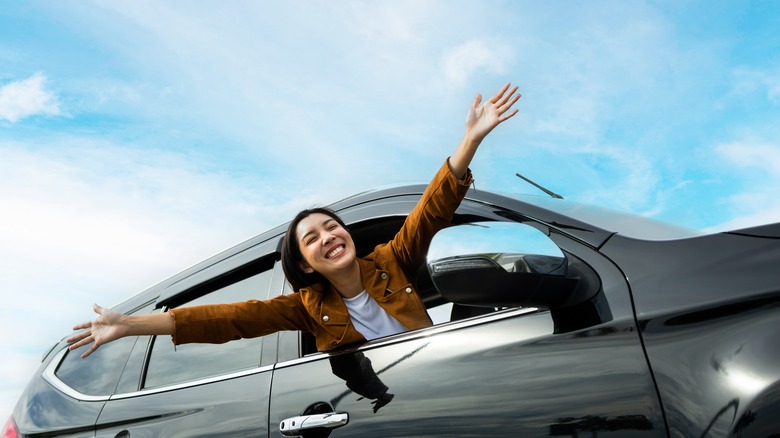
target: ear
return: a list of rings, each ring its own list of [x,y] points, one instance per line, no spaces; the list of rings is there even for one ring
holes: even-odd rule
[[[309,274],[313,273],[314,271],[314,269],[310,266],[308,264],[302,263],[298,265],[300,266],[299,267],[304,273]]]

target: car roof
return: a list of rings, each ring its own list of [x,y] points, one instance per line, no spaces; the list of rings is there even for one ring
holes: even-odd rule
[[[632,238],[650,240],[667,240],[694,237],[703,233],[640,216],[580,203],[564,199],[557,199],[545,196],[499,193],[472,189],[467,192],[465,204],[476,203],[492,209],[495,214],[519,221],[532,220],[546,224],[591,246],[598,248],[616,233]],[[138,295],[144,296],[144,301],[159,296],[158,304],[178,295],[188,283],[196,282],[198,273],[219,264],[238,265],[252,260],[260,254],[270,254],[280,251],[281,238],[286,230],[288,222],[268,230],[211,257],[173,276],[120,304],[119,307],[129,307],[131,302],[138,303]],[[339,214],[364,204],[373,203],[387,199],[408,197],[413,198],[419,197],[426,190],[427,184],[393,184],[362,192],[327,205]],[[388,214],[398,214],[389,209]]]
[[[632,238],[646,240],[670,240],[700,236],[705,234],[699,231],[638,215],[569,200],[535,195],[495,192],[470,189],[466,199],[504,209],[510,210],[524,217],[545,223],[571,235],[595,247],[599,246],[613,234],[617,233]],[[388,186],[360,193],[332,204],[330,207],[337,211],[346,209],[362,203],[384,198],[408,195],[420,195],[427,186],[421,184]]]

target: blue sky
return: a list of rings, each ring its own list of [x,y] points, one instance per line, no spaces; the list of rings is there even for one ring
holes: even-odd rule
[[[520,114],[491,134],[472,163],[477,189],[538,193],[513,175],[518,171],[568,198],[714,232],[780,220],[780,2],[632,1],[552,2],[494,1],[440,1],[304,2],[102,1],[0,2],[0,285],[5,300],[0,314],[4,359],[0,369],[0,415],[6,419],[43,353],[75,323],[89,318],[92,302],[110,306],[209,256],[290,219],[301,208],[329,203],[362,190],[390,183],[427,180],[459,141],[466,110],[477,91],[489,96],[508,80],[521,86]]]

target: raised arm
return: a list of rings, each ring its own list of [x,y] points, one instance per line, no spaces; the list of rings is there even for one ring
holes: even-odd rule
[[[174,324],[172,316],[167,313],[163,313],[144,315],[125,315],[106,308],[101,307],[95,304],[93,309],[98,316],[94,320],[74,326],[74,330],[85,330],[67,339],[67,343],[72,343],[68,349],[73,350],[85,345],[92,344],[88,350],[80,356],[86,358],[102,345],[126,336],[157,335],[173,334]]]
[[[516,101],[520,98],[520,94],[515,94],[519,87],[515,86],[508,92],[511,84],[507,83],[498,92],[481,106],[482,96],[477,94],[474,101],[467,114],[465,125],[465,135],[450,158],[449,163],[451,170],[456,177],[462,178],[465,174],[478,147],[482,141],[496,126],[515,115],[519,111],[516,109],[510,110]]]
[[[407,274],[412,278],[424,259],[433,235],[451,222],[454,212],[467,192],[470,181],[464,180],[470,163],[479,145],[489,132],[499,124],[516,114],[518,110],[512,110],[512,106],[520,97],[515,86],[508,92],[510,84],[506,84],[488,101],[481,106],[481,95],[477,95],[467,114],[464,137],[448,160],[449,172],[445,164],[434,177],[415,207],[408,216],[402,227],[388,246]]]

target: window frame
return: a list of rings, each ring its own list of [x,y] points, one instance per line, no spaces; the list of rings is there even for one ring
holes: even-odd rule
[[[387,345],[437,334],[443,332],[489,323],[497,320],[548,311],[535,308],[516,308],[499,309],[492,312],[459,320],[442,322],[426,328],[410,331],[365,342],[356,346],[346,346],[334,352],[372,349]],[[363,225],[374,227],[382,221],[403,221],[418,202],[419,197],[402,196],[389,202],[385,199],[379,199],[337,212],[345,222],[350,232],[354,234]],[[453,225],[484,221],[522,223],[535,228],[549,235],[557,233],[552,227],[503,208],[475,200],[466,198],[457,209],[452,221]],[[326,357],[333,352],[319,352],[313,347],[314,342],[305,338],[310,335],[300,331],[297,335],[297,341],[299,354],[297,358],[288,358],[278,363],[276,367],[285,367]],[[422,297],[427,310],[435,307],[427,304],[437,302],[436,293],[431,297]],[[375,242],[368,244],[361,242],[359,247],[372,247],[385,242]],[[284,294],[294,293],[287,282]],[[295,340],[288,338],[283,340],[292,344]],[[556,240],[551,238],[559,248],[563,249]],[[445,305],[450,302],[437,304]],[[359,235],[355,240],[360,239]]]
[[[216,382],[266,371],[273,368],[276,358],[278,339],[277,334],[270,334],[257,339],[262,339],[257,365],[250,367],[201,376],[182,381],[166,383],[151,387],[147,387],[148,374],[155,343],[159,341],[166,342],[166,335],[150,337],[144,356],[142,373],[139,390],[131,393],[117,394],[111,399],[130,397],[147,394],[151,394]],[[280,291],[284,277],[278,257],[275,252],[251,261],[233,270],[208,277],[203,281],[191,287],[188,292],[177,294],[175,302],[184,307],[197,299],[222,290],[244,280],[267,273],[271,275],[267,290],[261,291],[257,299],[267,299]],[[268,359],[263,359],[267,352],[272,356],[273,362],[268,365]],[[169,306],[164,306],[159,310],[164,311],[169,310]]]
[[[132,354],[138,343],[139,337],[127,338],[126,342],[131,343],[127,356],[122,364],[117,366],[122,368],[119,373],[116,380],[113,385],[114,389],[109,393],[97,395],[84,393],[73,387],[65,381],[57,374],[64,361],[69,357],[75,357],[78,350],[69,351],[68,344],[63,345],[55,354],[52,359],[44,369],[42,373],[43,379],[53,386],[59,391],[77,400],[92,402],[107,401],[116,391],[126,371],[127,364]],[[127,312],[127,314],[136,314],[152,308],[153,301],[148,301]]]

